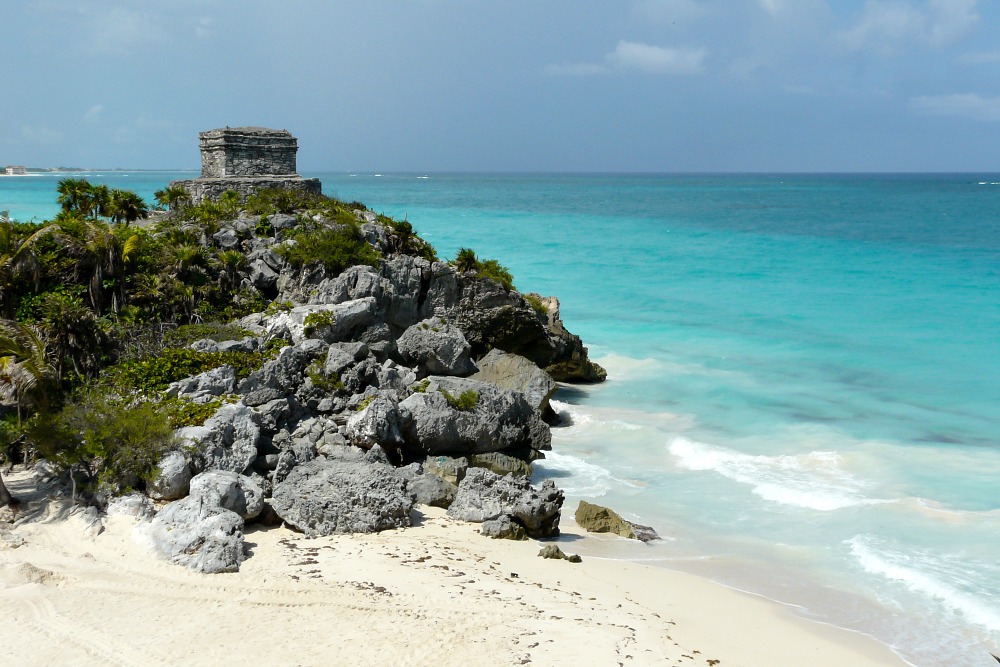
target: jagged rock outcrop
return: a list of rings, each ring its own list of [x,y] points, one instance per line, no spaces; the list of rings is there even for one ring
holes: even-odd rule
[[[581,500],[574,517],[577,524],[589,532],[602,533],[612,533],[626,538],[639,540],[644,542],[659,539],[654,529],[648,526],[633,523],[622,518],[619,514],[608,508]]]
[[[245,404],[224,404],[203,426],[195,426],[178,429],[176,434],[183,444],[191,449],[196,470],[225,470],[241,473],[249,467],[257,456],[261,434],[256,413]]]
[[[175,500],[183,497],[188,494],[192,473],[187,457],[181,451],[172,451],[164,455],[157,465],[157,474],[147,485],[147,492],[150,497],[159,500]]]
[[[275,485],[271,502],[274,512],[287,523],[310,537],[344,533],[367,533],[411,525],[410,512],[413,502],[407,490],[405,479],[387,462],[381,448],[375,447],[367,454],[348,454],[335,458],[318,458],[294,467],[283,481]]]
[[[558,526],[564,495],[551,480],[547,480],[537,487],[531,485],[526,479],[509,476],[502,477],[483,468],[471,468],[459,486],[458,492],[448,511],[448,515],[453,518],[480,523],[506,516],[523,526],[528,536],[535,538],[553,537],[559,534]]]
[[[401,476],[406,480],[407,488],[415,504],[434,506],[444,508],[449,507],[457,492],[457,485],[422,469],[419,462],[397,469]]]
[[[498,452],[492,452],[483,454],[474,454],[469,457],[469,466],[484,468],[502,476],[510,474],[516,477],[523,477],[530,478],[533,473],[531,464],[515,457]]]
[[[401,419],[398,403],[394,395],[388,392],[380,392],[360,411],[351,416],[348,420],[346,426],[346,436],[352,444],[368,450],[376,444],[386,448],[402,445],[403,439],[401,432]]]
[[[236,513],[212,503],[210,498],[199,495],[191,495],[166,506],[149,522],[138,527],[138,533],[147,543],[151,550],[161,557],[203,573],[236,572],[244,559],[244,520]]]
[[[503,515],[497,518],[485,521],[481,524],[480,531],[482,535],[496,539],[505,539],[519,541],[528,539],[528,535],[523,525],[515,521],[509,515]]]
[[[213,470],[201,473],[192,479],[190,485],[190,495],[201,498],[205,504],[221,507],[233,511],[245,520],[254,519],[261,513],[264,505],[264,493],[258,484],[250,477],[232,472],[219,470]]]
[[[397,340],[397,348],[405,363],[419,367],[425,371],[423,374],[465,376],[478,370],[471,358],[471,347],[460,329],[437,317],[432,317],[410,326]]]
[[[409,414],[407,419],[404,415],[402,431],[405,448],[415,455],[462,455],[500,451],[530,459],[540,451],[550,448],[551,433],[539,414],[520,393],[503,390],[491,384],[463,378],[431,376],[423,392],[414,393],[399,404],[400,410]],[[455,406],[464,393],[473,405]]]
[[[522,356],[494,349],[476,363],[479,369],[471,378],[494,384],[501,388],[520,392],[525,395],[531,405],[544,413],[549,406],[549,400],[556,390],[558,386],[547,373],[530,360]]]
[[[219,367],[174,383],[170,384],[164,392],[165,397],[171,398],[179,396],[196,403],[207,402],[219,396],[233,393],[236,385],[236,378],[235,369],[229,365],[224,365]]]

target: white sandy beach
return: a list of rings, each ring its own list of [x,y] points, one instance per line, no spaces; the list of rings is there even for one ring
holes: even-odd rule
[[[422,507],[417,527],[377,534],[308,539],[285,528],[251,529],[246,536],[253,552],[236,574],[202,575],[157,559],[135,542],[131,518],[108,517],[104,532],[95,536],[65,502],[41,498],[28,474],[19,472],[5,478],[12,492],[27,501],[16,524],[0,524],[14,538],[0,539],[0,606],[5,612],[0,634],[4,664],[21,665],[548,665],[715,665],[733,667],[905,665],[886,648],[863,636],[801,619],[784,607],[686,574],[642,565],[590,558],[579,564],[538,558],[539,542],[496,541],[479,536],[476,525],[452,521],[440,510]],[[573,526],[562,550],[573,552]]]

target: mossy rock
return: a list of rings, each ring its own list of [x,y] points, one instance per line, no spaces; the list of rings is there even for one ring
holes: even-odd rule
[[[581,500],[574,517],[577,524],[589,532],[602,533],[612,533],[630,539],[634,539],[646,542],[659,538],[655,531],[650,527],[632,523],[622,518],[619,514],[608,508]]]

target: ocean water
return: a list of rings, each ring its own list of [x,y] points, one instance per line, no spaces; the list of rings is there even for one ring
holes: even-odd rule
[[[1000,653],[1000,175],[567,175],[307,174],[322,177],[327,194],[364,202],[377,211],[405,218],[447,258],[465,245],[510,267],[520,289],[559,296],[565,321],[610,373],[603,385],[560,389],[555,404],[566,424],[554,429],[553,450],[536,475],[554,479],[567,493],[565,522],[581,497],[610,506],[632,519],[653,526],[666,539],[646,546],[609,538],[589,544],[584,556],[625,558],[685,569],[794,605],[804,615],[875,636],[919,666],[996,665],[988,652]],[[0,208],[21,219],[53,215],[56,176],[0,178]],[[134,172],[86,176],[147,195],[183,174]]]

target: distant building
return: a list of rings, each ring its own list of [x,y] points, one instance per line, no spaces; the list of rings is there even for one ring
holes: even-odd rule
[[[26,167],[22,166],[8,165],[5,169],[5,175],[27,175]]]
[[[321,186],[319,179],[305,179],[296,173],[297,140],[287,131],[256,127],[228,127],[200,133],[199,140],[202,162],[201,178],[185,181],[175,181],[170,185],[179,185],[188,190],[194,203],[217,199],[226,190],[234,190],[245,196],[259,189],[272,188],[299,190],[320,194]]]

